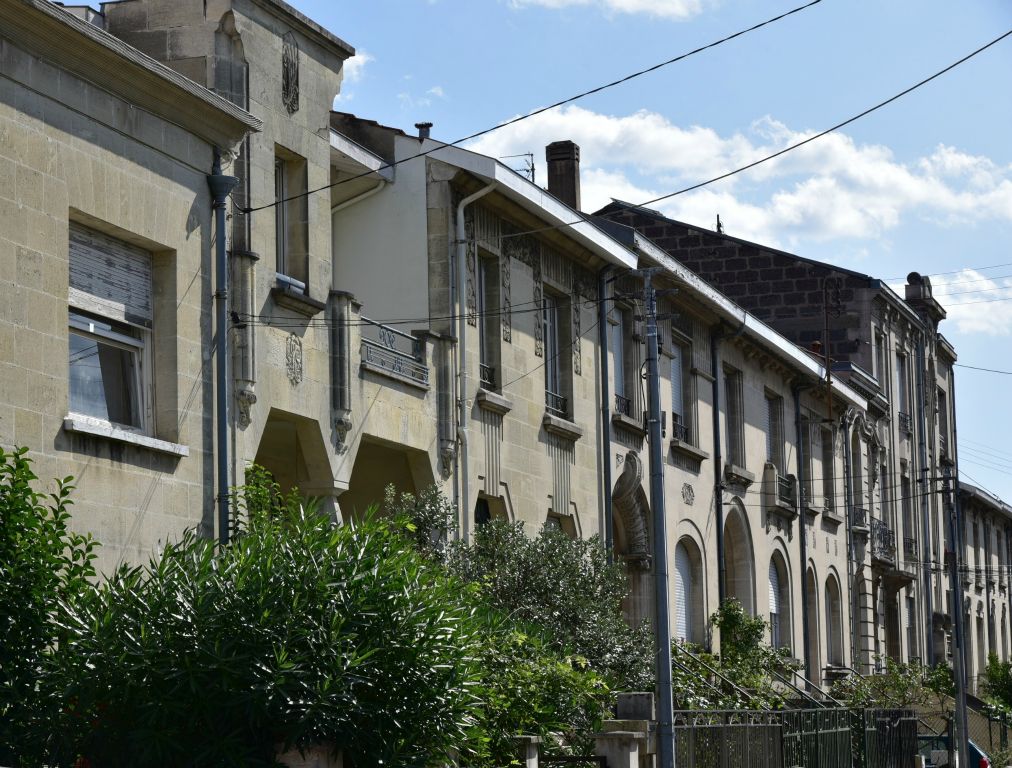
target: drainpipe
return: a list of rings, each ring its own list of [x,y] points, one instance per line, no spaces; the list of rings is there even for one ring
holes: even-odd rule
[[[814,678],[809,633],[807,562],[807,553],[806,510],[802,500],[806,483],[804,445],[802,437],[800,395],[802,391],[811,387],[807,384],[797,384],[792,386],[797,448],[797,463],[798,491],[797,498],[799,517],[799,544],[801,564],[801,590],[802,594],[801,607],[803,638],[803,651],[806,674],[806,684],[810,685]]]
[[[613,525],[612,476],[610,460],[611,424],[608,356],[608,329],[606,297],[608,278],[614,267],[609,265],[598,271],[598,288],[599,292],[598,311],[599,344],[600,354],[600,376],[602,397],[601,414],[602,421],[601,440],[603,462],[602,467],[602,474],[604,510],[604,537],[607,559],[610,564],[614,556]]]
[[[218,538],[221,544],[228,544],[230,518],[230,503],[228,387],[227,326],[228,302],[226,248],[226,207],[228,195],[240,179],[222,174],[220,150],[215,149],[212,171],[207,180],[212,197],[215,220],[215,235],[216,287],[215,295],[216,371],[216,407]]]
[[[469,476],[468,471],[468,447],[467,436],[468,410],[467,406],[468,398],[466,314],[465,297],[467,248],[464,213],[466,207],[494,190],[497,185],[493,182],[480,190],[466,197],[459,202],[456,213],[457,279],[456,303],[458,326],[458,345],[457,368],[459,386],[458,391],[458,422],[457,433],[460,446],[460,460],[457,479],[460,487],[460,512],[462,523],[462,536],[465,543],[469,540],[469,523],[470,513],[467,484]]]
[[[387,184],[387,180],[380,178],[376,185],[355,196],[336,205],[332,206],[331,213],[333,214],[360,202],[376,194]]]
[[[851,668],[857,668],[857,652],[859,635],[857,626],[858,608],[856,604],[857,593],[854,588],[856,554],[854,539],[851,529],[855,514],[854,509],[855,505],[854,500],[852,469],[852,449],[850,432],[856,412],[851,408],[844,415],[841,419],[842,432],[844,444],[844,480],[846,519],[846,526],[848,561],[848,600],[850,616],[850,631],[851,637],[850,664]]]
[[[926,638],[925,647],[928,666],[934,666],[933,628],[932,619],[933,613],[931,565],[928,550],[930,546],[930,501],[928,491],[932,486],[932,478],[929,472],[925,434],[929,420],[925,410],[926,406],[925,387],[925,341],[923,330],[918,338],[916,346],[918,411],[922,418],[918,420],[918,449],[921,472],[924,484],[921,494],[922,528],[922,538],[921,557],[923,561],[922,570],[924,597],[923,603],[925,614]],[[912,653],[912,648],[907,653]]]

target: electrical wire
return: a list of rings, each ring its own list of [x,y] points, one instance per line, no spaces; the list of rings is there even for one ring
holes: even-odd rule
[[[756,167],[826,136],[882,108],[938,78],[995,45],[1012,34],[1011,29],[942,69],[894,95],[822,131],[757,160],[709,179],[651,199],[637,204],[633,207],[645,207],[701,188],[736,175]],[[582,218],[578,220],[500,236],[500,240],[564,228],[583,223],[587,219]],[[607,218],[610,214],[602,214],[601,218]]]
[[[1007,371],[975,366],[969,365],[968,364],[954,363],[953,366],[978,371],[1012,376],[1012,371]]]
[[[395,160],[382,166],[378,170],[386,170],[400,164],[426,156],[441,149],[458,145],[536,116],[545,112],[565,105],[614,87],[673,64],[757,30],[798,13],[822,2],[822,0],[811,1],[749,27],[687,52],[627,75],[618,79],[590,89],[490,127],[453,141],[399,160]],[[274,207],[280,204],[311,195],[371,175],[375,171],[367,171],[318,188],[304,192],[260,206],[239,209],[244,215]]]

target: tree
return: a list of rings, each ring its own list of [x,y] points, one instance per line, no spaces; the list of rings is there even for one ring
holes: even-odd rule
[[[63,639],[58,618],[63,606],[89,587],[89,580],[93,575],[94,543],[89,537],[74,533],[68,529],[70,498],[73,486],[69,477],[57,482],[57,491],[46,496],[35,490],[36,479],[25,447],[6,452],[0,447],[0,616],[4,616],[3,641],[0,645],[0,764],[13,764],[23,760],[28,742],[26,734],[32,723],[47,720],[37,686],[46,652]]]
[[[329,744],[357,765],[423,766],[444,758],[471,738],[476,721],[479,645],[470,594],[417,553],[392,522],[370,518],[353,527],[339,526],[253,471],[253,485],[240,494],[248,518],[240,534],[224,547],[189,532],[142,567],[125,567],[75,602],[67,623],[68,640],[49,656],[43,679],[60,715],[36,736],[47,746],[46,763],[70,766],[81,757],[102,766],[270,766],[278,747]]]
[[[930,667],[915,660],[903,663],[884,657],[880,671],[868,676],[853,675],[836,682],[832,689],[832,695],[855,708],[875,707],[880,708],[907,708],[918,705],[929,704],[941,709],[946,698],[954,695],[954,686],[951,669],[945,663]]]

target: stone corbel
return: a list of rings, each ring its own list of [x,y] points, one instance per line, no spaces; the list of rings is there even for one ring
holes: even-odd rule
[[[240,429],[246,429],[251,424],[251,413],[252,407],[257,401],[256,393],[250,388],[242,388],[237,390],[236,394],[237,408],[237,422]]]
[[[333,424],[336,437],[336,446],[338,454],[343,454],[347,452],[348,448],[347,437],[353,426],[350,411],[346,410],[339,410],[335,415]]]

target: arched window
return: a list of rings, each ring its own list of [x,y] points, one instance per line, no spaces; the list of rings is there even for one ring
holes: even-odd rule
[[[725,524],[724,533],[725,582],[727,596],[738,600],[748,614],[756,616],[755,601],[755,570],[751,538],[743,509],[738,502],[734,502]]]
[[[674,634],[675,639],[699,644],[703,642],[704,616],[703,594],[702,585],[703,580],[701,559],[696,545],[689,538],[683,538],[675,547],[675,611]]]
[[[836,666],[844,666],[842,611],[840,589],[839,585],[835,577],[831,575],[826,579],[824,600],[826,617],[825,622],[827,637],[827,663]]]
[[[781,553],[775,553],[769,562],[768,577],[769,609],[770,614],[771,644],[773,648],[792,648],[791,616],[789,585],[789,580]]]
[[[822,685],[822,669],[820,635],[819,625],[820,621],[818,598],[817,578],[814,569],[810,567],[807,572],[808,614],[808,635],[809,651],[811,655],[811,668],[806,671],[806,677],[818,685]]]

